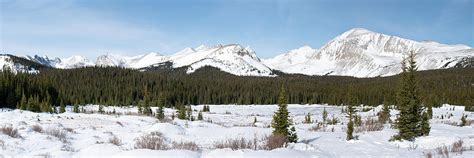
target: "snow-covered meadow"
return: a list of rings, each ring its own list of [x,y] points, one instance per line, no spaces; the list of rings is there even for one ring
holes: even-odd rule
[[[464,111],[464,107],[447,105],[433,109],[433,116],[430,136],[420,137],[413,142],[389,142],[390,137],[398,131],[390,128],[390,124],[385,124],[381,131],[366,131],[362,129],[355,133],[359,140],[345,141],[346,135],[345,131],[347,119],[340,107],[324,105],[289,105],[289,110],[295,124],[299,140],[298,143],[290,144],[285,148],[280,148],[272,150],[261,150],[245,149],[233,150],[229,148],[216,148],[221,141],[244,139],[251,141],[257,141],[257,146],[263,146],[265,137],[271,134],[272,130],[270,126],[273,113],[277,109],[277,105],[210,105],[210,112],[203,112],[204,121],[188,121],[176,119],[161,122],[153,117],[135,115],[138,109],[132,107],[103,107],[109,113],[115,110],[115,114],[81,113],[73,113],[71,107],[67,107],[67,112],[61,114],[33,113],[28,111],[1,109],[0,116],[0,157],[7,156],[81,157],[203,157],[209,158],[234,157],[290,157],[294,158],[301,157],[427,157],[431,155],[435,157],[446,156],[442,148],[446,147],[449,157],[474,157],[474,124],[462,127],[458,126],[462,114],[467,115],[468,122],[474,118],[474,113]],[[170,147],[165,150],[154,150],[137,148],[137,142],[144,136],[154,132],[160,132],[163,139]],[[338,120],[338,124],[321,127],[317,127],[317,123],[303,124],[305,115],[309,112],[313,121],[321,122],[324,107],[329,112],[328,119],[334,118]],[[377,118],[377,113],[382,107],[380,106],[367,111],[358,106],[362,121],[371,118]],[[174,143],[188,143],[195,144],[194,150],[187,150],[171,147]],[[1,132],[10,127],[17,130],[17,135],[12,137]],[[453,151],[453,144],[462,140],[463,152]],[[95,105],[88,105],[83,107],[87,111],[97,111],[99,106]],[[192,106],[194,117],[204,106]],[[165,109],[166,115],[169,119],[175,109]],[[391,110],[392,121],[397,111]]]

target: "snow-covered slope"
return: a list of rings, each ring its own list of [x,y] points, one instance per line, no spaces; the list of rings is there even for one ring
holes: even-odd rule
[[[410,51],[414,51],[416,55],[416,60],[420,70],[439,69],[452,67],[458,63],[464,58],[474,56],[474,49],[464,45],[447,45],[434,42],[419,42],[398,37],[377,33],[365,29],[357,28],[348,31],[337,37],[326,44],[318,50],[310,48],[306,46],[289,52],[289,53],[277,56],[273,58],[264,60],[264,63],[270,67],[288,73],[298,73],[312,75],[340,75],[362,77],[387,76],[396,74],[401,72],[401,61]]]
[[[31,56],[26,56],[22,57],[24,58],[38,63],[46,66],[63,69],[77,68],[91,66],[92,66],[96,65],[92,62],[91,62],[86,58],[82,56],[70,56],[72,57],[62,59],[58,58],[50,59],[49,57],[45,56],[42,57],[37,55]]]
[[[82,56],[72,56],[68,58],[61,59],[59,63],[55,63],[57,64],[53,67],[64,69],[75,68],[91,66],[94,66],[94,63],[89,61],[88,59]]]
[[[38,70],[33,68],[33,67],[21,64],[14,61],[10,55],[2,54],[0,54],[0,71],[2,71],[5,69],[7,69],[14,73],[21,72],[33,73],[37,73],[38,71]]]
[[[273,76],[272,70],[262,63],[253,50],[248,47],[244,48],[242,46],[235,44],[231,44],[229,45],[220,45],[213,47],[209,47],[201,46],[195,49],[188,48],[183,50],[179,52],[174,55],[170,56],[170,61],[174,62],[173,67],[177,68],[178,67],[189,66],[187,72],[190,73],[194,72],[196,70],[205,66],[209,66],[218,68],[223,71],[236,75],[245,76]]]
[[[429,157],[428,152],[433,157],[443,157],[472,158],[474,154],[474,124],[470,123],[462,127],[458,126],[462,115],[466,115],[468,122],[472,122],[474,112],[465,111],[463,106],[445,105],[433,108],[433,117],[430,121],[431,131],[428,136],[417,137],[414,141],[392,141],[388,140],[399,131],[390,127],[389,123],[382,125],[368,121],[377,119],[377,113],[382,110],[382,106],[375,107],[371,110],[365,112],[361,109],[368,107],[355,106],[357,113],[364,122],[361,127],[354,127],[354,135],[359,139],[346,141],[346,127],[349,120],[344,112],[340,112],[343,106],[313,105],[301,105],[289,104],[288,108],[289,114],[293,119],[298,139],[298,143],[289,143],[288,146],[271,150],[265,150],[266,139],[272,132],[271,123],[274,112],[278,109],[278,105],[210,105],[211,112],[201,112],[205,120],[188,121],[176,118],[171,120],[172,115],[176,113],[176,109],[164,108],[166,120],[161,121],[153,117],[138,115],[136,107],[126,106],[106,106],[102,109],[109,114],[98,114],[99,105],[80,106],[88,113],[72,113],[73,107],[67,105],[65,113],[54,114],[44,113],[36,113],[20,110],[0,109],[0,128],[10,127],[17,130],[18,135],[13,137],[0,132],[0,157],[64,157],[68,158],[115,157],[208,158],[309,158],[384,157],[394,157],[408,158]],[[137,145],[144,136],[158,132],[162,134],[155,138],[162,138],[166,149],[160,150],[143,149]],[[308,114],[315,120],[322,118],[324,109],[333,118],[338,120],[337,124],[320,126],[316,123],[302,123]],[[221,142],[234,146],[233,142],[239,142],[249,143],[255,141],[255,145],[238,145],[241,149],[228,148],[220,149]],[[195,144],[195,151],[188,150],[193,146],[184,148],[172,145],[179,142]],[[192,106],[191,114],[196,118],[203,105]],[[462,141],[463,151],[453,150],[454,142]],[[398,111],[391,109],[391,121],[395,120]],[[442,147],[448,148],[446,153],[438,152]],[[152,111],[156,111],[158,107],[152,107]],[[159,141],[149,139],[151,143]]]
[[[61,61],[61,59],[57,58],[51,59],[47,56],[43,56],[43,57],[36,55],[32,56],[27,55],[27,56],[23,57],[29,60],[34,61],[43,65],[49,66],[51,67],[55,67],[57,63],[60,63]]]
[[[187,73],[191,73],[203,67],[208,66],[214,67],[226,72],[236,75],[245,76],[274,76],[272,70],[262,63],[253,50],[248,47],[246,48],[236,44],[230,44],[228,45],[220,45],[211,47],[205,46],[200,46],[194,49],[192,48],[186,48],[172,55],[165,56],[158,53],[148,53],[148,54],[131,57],[114,54],[108,54],[99,56],[95,63],[89,62],[85,57],[79,56],[74,56],[69,58],[52,60],[46,57],[41,57],[37,56],[33,57],[27,56],[26,58],[36,62],[58,68],[75,68],[87,66],[113,66],[137,69],[158,65],[165,62],[169,62],[173,63],[173,68],[188,67]]]

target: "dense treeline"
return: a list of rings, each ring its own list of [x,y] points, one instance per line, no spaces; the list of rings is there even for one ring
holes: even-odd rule
[[[276,104],[278,100],[278,93],[281,85],[285,85],[288,93],[288,103],[304,104],[309,103],[324,103],[339,105],[348,102],[348,89],[352,89],[351,95],[355,98],[355,102],[367,105],[378,105],[384,102],[395,103],[395,96],[398,85],[399,76],[368,78],[360,78],[336,76],[312,76],[279,74],[279,77],[241,77],[222,72],[214,68],[209,67],[200,69],[191,74],[186,74],[184,69],[170,69],[143,72],[135,70],[113,67],[89,67],[76,69],[58,69],[42,68],[39,74],[29,74],[19,73],[15,75],[7,70],[1,71],[0,84],[0,106],[13,108],[21,101],[22,97],[35,98],[40,102],[47,102],[53,105],[97,104],[122,106],[127,105],[137,105],[143,98],[146,92],[151,105],[155,106],[159,100],[168,107],[179,105],[198,104]],[[435,106],[445,103],[460,105],[473,106],[474,86],[474,68],[456,68],[455,69],[435,70],[417,72],[420,80],[421,95],[425,103]]]

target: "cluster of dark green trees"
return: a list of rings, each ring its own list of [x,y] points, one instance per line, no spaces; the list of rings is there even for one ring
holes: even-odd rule
[[[185,69],[175,69],[164,71],[150,71],[142,72],[135,70],[113,67],[88,67],[75,69],[63,69],[41,68],[39,74],[12,73],[8,70],[0,72],[0,107],[16,108],[23,98],[32,102],[36,99],[38,103],[45,102],[52,106],[95,104],[119,106],[132,105],[141,105],[142,112],[151,113],[147,106],[157,106],[162,104],[166,107],[171,107],[179,105],[204,104],[276,104],[278,100],[279,85],[286,85],[288,93],[287,100],[291,104],[324,103],[335,105],[346,104],[350,102],[367,105],[378,105],[384,102],[395,105],[396,99],[398,76],[367,78],[360,78],[336,76],[313,76],[281,74],[277,77],[251,77],[235,76],[210,67],[200,69],[191,74],[186,74]],[[426,105],[438,106],[444,103],[459,105],[465,105],[467,110],[472,110],[474,91],[474,68],[455,68],[453,69],[437,70],[417,72],[419,79],[419,92],[423,97],[422,102]],[[358,90],[352,92],[352,99],[347,96],[349,87]]]

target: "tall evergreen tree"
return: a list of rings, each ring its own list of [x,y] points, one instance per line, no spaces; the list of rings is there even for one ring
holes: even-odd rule
[[[328,112],[327,112],[325,107],[324,107],[322,115],[323,123],[326,123],[328,115]]]
[[[415,73],[417,70],[415,59],[415,55],[412,51],[408,57],[402,61],[402,72],[400,76],[400,82],[399,89],[397,93],[397,108],[399,111],[399,115],[396,122],[396,126],[399,130],[398,134],[393,137],[393,140],[399,140],[403,139],[412,141],[416,137],[422,135],[422,125],[421,127],[423,107],[421,101],[417,78]]]
[[[199,111],[197,118],[197,120],[203,120],[203,116],[201,111]]]
[[[298,141],[293,138],[297,138],[296,133],[290,133],[289,129],[292,124],[292,123],[289,117],[289,113],[287,107],[286,93],[285,90],[284,86],[282,84],[281,88],[278,101],[278,110],[274,113],[273,118],[271,125],[274,130],[273,129],[273,134],[283,136],[287,138],[287,142],[295,142]]]
[[[73,107],[73,112],[77,113],[81,112],[79,110],[79,105],[77,104],[76,103]]]
[[[355,112],[353,106],[349,104],[347,107],[347,111],[346,109],[348,116],[349,122],[347,123],[346,140],[350,140],[354,139],[353,133],[354,127],[353,117]]]
[[[63,113],[67,110],[65,110],[65,105],[63,104],[61,104],[59,109],[59,113]]]
[[[158,107],[158,108],[156,112],[156,116],[159,120],[163,120],[165,118],[164,111],[164,105],[163,104],[159,104]]]
[[[430,121],[429,114],[427,112],[423,112],[422,116],[421,127],[421,135],[424,136],[428,136],[430,132],[431,126],[430,128],[429,119]]]

